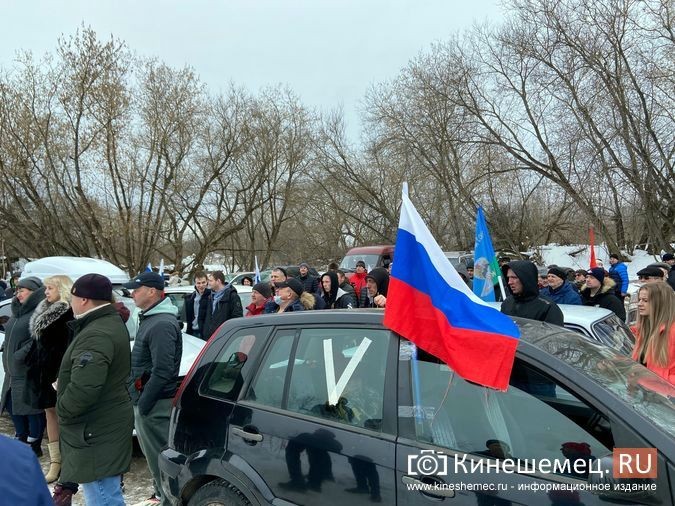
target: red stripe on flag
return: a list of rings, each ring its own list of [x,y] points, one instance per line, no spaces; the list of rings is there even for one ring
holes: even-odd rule
[[[504,391],[508,388],[512,368],[518,340],[509,336],[473,330],[452,327],[443,313],[433,306],[430,297],[404,282],[392,277],[389,283],[387,301],[384,318],[384,325],[416,344],[421,349],[440,359],[464,379]]]

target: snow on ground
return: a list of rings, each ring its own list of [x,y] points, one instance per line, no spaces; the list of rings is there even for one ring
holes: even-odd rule
[[[590,264],[590,250],[589,245],[565,245],[549,244],[536,248],[536,251],[542,258],[544,265],[548,266],[554,264],[561,267],[569,267],[575,269],[588,269]],[[624,254],[625,261],[631,281],[637,279],[637,272],[652,263],[661,261],[660,256],[655,256],[650,254],[643,250],[635,250],[633,255]],[[601,260],[606,270],[609,270],[610,265],[609,260],[609,253],[605,245],[596,245],[595,248],[596,259]]]

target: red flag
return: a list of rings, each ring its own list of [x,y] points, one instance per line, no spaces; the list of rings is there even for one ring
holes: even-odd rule
[[[597,267],[597,263],[594,248],[594,230],[593,226],[590,226],[589,232],[590,242],[590,268],[592,268]]]

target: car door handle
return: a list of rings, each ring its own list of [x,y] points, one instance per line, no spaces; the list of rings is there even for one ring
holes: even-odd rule
[[[263,441],[263,435],[249,432],[241,428],[236,427],[232,427],[231,430],[232,434],[240,437],[246,440],[257,442]]]
[[[442,485],[444,484],[441,480],[434,483],[425,482],[413,477],[404,475],[401,479],[402,482],[407,485],[415,485],[420,487],[419,492],[426,495],[438,497],[445,497],[452,498],[456,495],[454,490],[441,488],[436,489],[432,488],[434,484]]]

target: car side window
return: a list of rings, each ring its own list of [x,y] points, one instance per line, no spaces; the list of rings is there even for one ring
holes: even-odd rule
[[[260,343],[269,329],[263,328],[242,329],[232,336],[212,365],[200,387],[200,394],[231,400],[236,400],[243,384],[252,367],[252,359],[260,347]]]
[[[376,329],[322,328],[302,329],[299,337],[288,391],[287,410],[373,430],[381,431],[387,350],[390,335],[388,331]]]
[[[497,459],[547,459],[558,464],[560,473],[583,479],[587,478],[589,467],[584,472],[581,464],[574,468],[575,461],[582,460],[589,466],[597,459],[611,453],[614,443],[609,423],[601,414],[548,377],[522,361],[516,359],[508,391],[500,392],[465,381],[434,357],[418,350],[417,371],[412,375],[414,404],[419,407],[415,422],[415,436],[420,441],[454,450]]]
[[[290,358],[295,335],[295,330],[279,330],[273,338],[271,347],[261,365],[257,376],[254,380],[244,399],[260,403],[275,408],[281,408],[283,399],[284,387]]]
[[[259,372],[245,398],[264,405],[378,431],[381,431],[387,349],[391,333],[382,329],[312,328],[301,330],[297,336],[293,330],[274,336],[274,342],[262,364]],[[289,363],[291,368],[290,380],[288,371]]]

